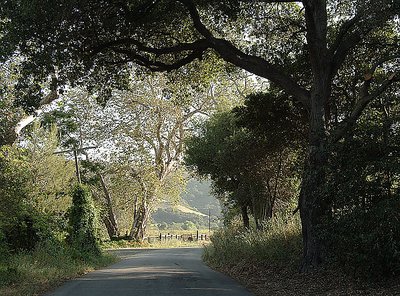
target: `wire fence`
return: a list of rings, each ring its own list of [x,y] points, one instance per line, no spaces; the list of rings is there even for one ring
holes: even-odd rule
[[[148,242],[151,243],[157,241],[163,242],[164,241],[168,241],[175,240],[191,242],[194,241],[205,241],[209,240],[209,235],[203,233],[199,233],[199,231],[196,231],[196,233],[182,234],[173,234],[169,233],[163,234],[161,233],[157,236],[151,236],[147,237]]]

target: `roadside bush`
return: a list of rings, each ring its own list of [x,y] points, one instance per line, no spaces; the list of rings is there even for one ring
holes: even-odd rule
[[[73,203],[69,215],[69,232],[67,240],[76,252],[76,256],[92,254],[95,255],[100,254],[100,249],[97,234],[97,221],[95,208],[89,189],[83,185],[76,185],[72,191]]]
[[[0,264],[2,263],[6,263],[9,257],[10,253],[9,249],[7,244],[5,235],[0,226]]]
[[[38,213],[32,209],[29,214],[27,213],[19,215],[8,221],[3,225],[3,229],[6,242],[11,250],[14,252],[23,251],[30,251],[34,249],[37,243],[51,238],[53,235],[51,228],[52,224],[49,217],[48,219],[45,215]]]
[[[204,260],[213,265],[227,265],[236,264],[242,260],[251,262],[258,261],[267,261],[270,263],[293,263],[301,258],[301,237],[300,222],[298,216],[289,216],[289,214],[279,214],[278,216],[271,219],[265,224],[264,230],[249,230],[231,227],[222,229],[215,232],[211,237],[211,244],[205,247]]]
[[[47,144],[30,149],[21,148],[16,146],[4,146],[0,147],[0,229],[4,237],[5,243],[11,252],[27,251],[31,251],[35,248],[36,244],[51,237],[55,233],[61,230],[60,218],[64,213],[69,201],[66,195],[60,193],[66,191],[69,178],[66,173],[65,164],[65,160],[58,158],[54,159],[53,149],[47,149],[45,154],[43,151]],[[54,202],[56,210],[49,208],[49,204]],[[60,204],[64,204],[64,207],[60,207]],[[57,174],[54,174],[58,168]]]
[[[358,277],[363,277],[377,280],[393,276],[400,275],[400,160],[397,148],[400,139],[398,131],[386,128],[391,125],[380,123],[380,116],[364,122],[364,127],[356,130],[355,135],[336,145],[331,152],[326,183],[326,195],[332,210],[325,218],[321,226],[320,234],[325,243],[327,255],[334,261],[338,262],[350,273]]]
[[[400,275],[400,198],[387,199],[375,204],[373,208],[367,212],[359,208],[354,209],[350,212],[328,220],[327,227],[323,233],[326,242],[326,246],[333,259],[337,261],[349,272],[357,276],[367,277],[378,280],[385,277]]]

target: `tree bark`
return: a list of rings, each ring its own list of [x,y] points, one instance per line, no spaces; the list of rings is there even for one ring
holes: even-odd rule
[[[118,234],[118,233],[114,226],[110,220],[108,216],[106,216],[102,219],[107,231],[108,235],[111,240],[119,235]]]
[[[299,200],[299,207],[302,227],[303,241],[303,260],[300,271],[305,272],[319,265],[322,261],[322,243],[318,236],[317,229],[321,222],[321,218],[326,214],[327,208],[323,187],[325,183],[325,175],[327,159],[326,142],[327,142],[324,121],[324,111],[325,99],[320,90],[316,89],[312,96],[312,108],[310,114],[310,135],[308,153],[305,163],[300,193]]]
[[[108,234],[110,238],[111,239],[119,236],[119,230],[118,223],[116,217],[114,213],[111,196],[107,187],[104,180],[103,176],[100,174],[98,174],[104,194],[105,200],[106,201],[107,213],[106,217],[104,217],[103,221],[104,221]]]
[[[305,163],[299,199],[299,207],[302,227],[303,241],[303,261],[300,270],[305,272],[319,265],[322,261],[322,243],[317,232],[318,227],[327,208],[325,204],[323,188],[325,181],[325,174],[327,159],[327,141],[326,124],[328,124],[326,116],[326,110],[329,103],[331,88],[331,57],[327,45],[327,19],[326,0],[316,1],[312,0],[303,1],[305,12],[305,16],[307,28],[307,41],[308,45],[310,62],[313,75],[313,82],[310,94],[309,124],[309,141],[308,154],[306,158]]]
[[[243,224],[245,228],[249,228],[250,226],[248,213],[247,208],[247,206],[242,206],[241,208],[241,212],[243,220]]]
[[[150,218],[151,213],[149,204],[153,199],[155,192],[149,192],[145,182],[141,177],[139,172],[132,168],[133,177],[137,178],[138,183],[141,187],[143,194],[141,202],[137,196],[135,197],[134,206],[133,220],[129,236],[130,239],[138,241],[143,241],[146,235],[147,224]]]
[[[136,214],[133,222],[129,236],[130,239],[138,241],[142,241],[145,239],[146,235],[147,228],[147,224],[150,218],[150,210],[147,205],[146,202],[145,202],[140,205],[139,209]]]

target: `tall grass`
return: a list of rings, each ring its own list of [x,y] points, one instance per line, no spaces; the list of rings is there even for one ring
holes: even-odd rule
[[[108,265],[116,261],[115,257],[107,254],[102,254],[97,256],[79,253],[61,242],[56,242],[52,241],[42,243],[37,246],[33,252],[21,253],[12,255],[6,260],[0,263],[0,295],[14,296],[19,295],[37,295],[62,283],[64,280],[72,278],[99,267]]]
[[[216,266],[227,266],[234,265],[242,261],[252,262],[257,261],[257,262],[264,261],[274,264],[285,263],[293,263],[299,260],[301,253],[301,230],[299,217],[281,214],[266,222],[263,230],[249,230],[231,227],[222,229],[214,233],[211,238],[211,244],[205,247],[203,258],[207,263]]]

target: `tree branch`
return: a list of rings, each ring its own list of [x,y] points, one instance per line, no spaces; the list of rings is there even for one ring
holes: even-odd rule
[[[99,45],[95,48],[90,51],[92,56],[111,48],[115,48],[118,46],[135,46],[137,50],[141,52],[154,54],[157,56],[183,52],[186,51],[193,51],[208,48],[208,42],[204,39],[200,39],[195,41],[191,43],[180,43],[176,45],[170,47],[156,48],[148,46],[141,42],[135,39],[131,38],[123,38],[103,43]],[[130,50],[131,52],[135,52],[133,49],[125,48],[125,50]]]
[[[140,65],[148,68],[153,71],[170,71],[181,67],[188,64],[196,59],[201,59],[203,54],[208,47],[203,48],[199,48],[195,50],[186,56],[180,59],[169,64],[165,62],[157,61],[153,61],[148,58],[128,49],[112,48],[111,50],[117,53],[125,54],[129,59],[129,61],[134,61]],[[127,60],[122,60],[125,61]]]
[[[365,80],[364,84],[361,91],[361,96],[360,100],[356,104],[351,114],[336,131],[333,132],[331,136],[331,143],[335,143],[339,141],[345,134],[348,131],[353,127],[365,108],[367,107],[369,103],[383,93],[391,85],[396,82],[400,80],[395,76],[400,74],[399,73],[393,74],[378,87],[373,93],[369,94],[368,89],[371,83],[372,78]]]
[[[226,61],[231,63],[254,74],[267,79],[277,84],[282,88],[290,95],[294,96],[298,100],[308,109],[310,105],[310,95],[308,91],[296,83],[292,78],[277,67],[264,59],[259,57],[246,54],[238,49],[230,42],[226,40],[214,37],[213,35],[202,22],[196,7],[191,0],[177,0],[180,2],[187,8],[197,31],[209,42],[211,47]],[[271,3],[276,2],[290,2],[288,1],[271,1]]]
[[[340,29],[337,37],[330,49],[330,52],[332,56],[331,67],[331,78],[335,76],[347,57],[349,52],[359,44],[363,40],[365,36],[375,29],[383,25],[392,13],[389,7],[385,7],[377,9],[371,9],[371,7],[362,7],[354,17],[343,23]],[[357,29],[352,30],[355,26]],[[375,22],[379,19],[379,23]]]
[[[340,28],[337,36],[330,50],[331,50],[332,54],[334,54],[337,50],[339,46],[350,29],[359,21],[360,17],[361,16],[357,15],[352,18],[344,22]]]
[[[338,71],[345,60],[347,56],[351,49],[352,49],[356,46],[361,42],[363,38],[363,34],[365,34],[369,32],[373,28],[369,28],[368,32],[366,30],[362,32],[361,31],[357,31],[351,34],[346,38],[342,39],[337,46],[337,47],[333,53],[332,51],[333,57],[332,55],[331,68],[331,75],[330,73],[331,78],[335,76]]]

